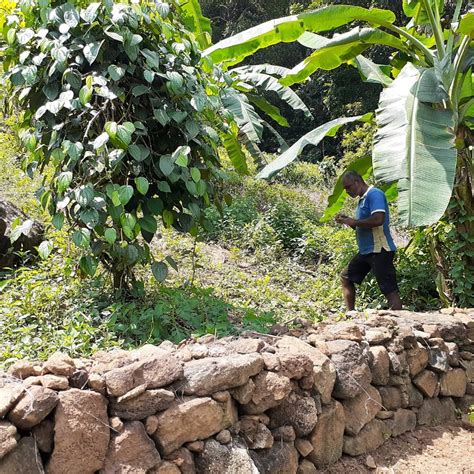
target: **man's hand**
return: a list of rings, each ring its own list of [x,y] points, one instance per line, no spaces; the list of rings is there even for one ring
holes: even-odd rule
[[[344,224],[350,226],[351,228],[355,228],[356,226],[356,220],[343,214],[338,214],[335,219],[337,223]]]

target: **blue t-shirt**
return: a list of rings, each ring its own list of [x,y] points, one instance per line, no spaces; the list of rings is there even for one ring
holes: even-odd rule
[[[385,218],[383,224],[377,227],[367,228],[356,227],[356,238],[360,254],[379,253],[384,249],[387,251],[395,251],[396,247],[391,236],[389,226],[390,222],[388,204],[384,192],[377,188],[370,186],[366,193],[359,200],[356,211],[356,219],[365,219],[377,212],[385,212]]]

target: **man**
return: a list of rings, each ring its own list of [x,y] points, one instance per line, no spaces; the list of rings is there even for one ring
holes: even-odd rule
[[[389,226],[389,211],[385,194],[380,189],[367,185],[363,179],[357,172],[349,171],[343,175],[342,182],[344,188],[351,197],[359,197],[355,219],[342,215],[336,217],[336,222],[348,225],[356,230],[356,236],[359,252],[350,262],[341,275],[344,301],[349,311],[355,308],[355,284],[360,284],[368,273],[372,271],[382,292],[386,297],[390,308],[395,310],[402,309],[402,304],[400,299],[393,260],[396,247],[391,236]]]

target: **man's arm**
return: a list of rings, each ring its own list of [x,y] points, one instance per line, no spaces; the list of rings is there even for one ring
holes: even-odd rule
[[[385,217],[385,212],[374,212],[371,216],[365,219],[355,219],[345,216],[336,216],[336,222],[348,225],[353,228],[359,227],[364,228],[372,228],[380,226],[383,224]]]

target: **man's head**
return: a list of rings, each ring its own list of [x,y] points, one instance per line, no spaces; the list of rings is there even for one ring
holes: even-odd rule
[[[362,196],[367,189],[367,185],[363,179],[357,172],[353,171],[348,171],[343,175],[342,180],[342,184],[347,193],[352,197]]]

